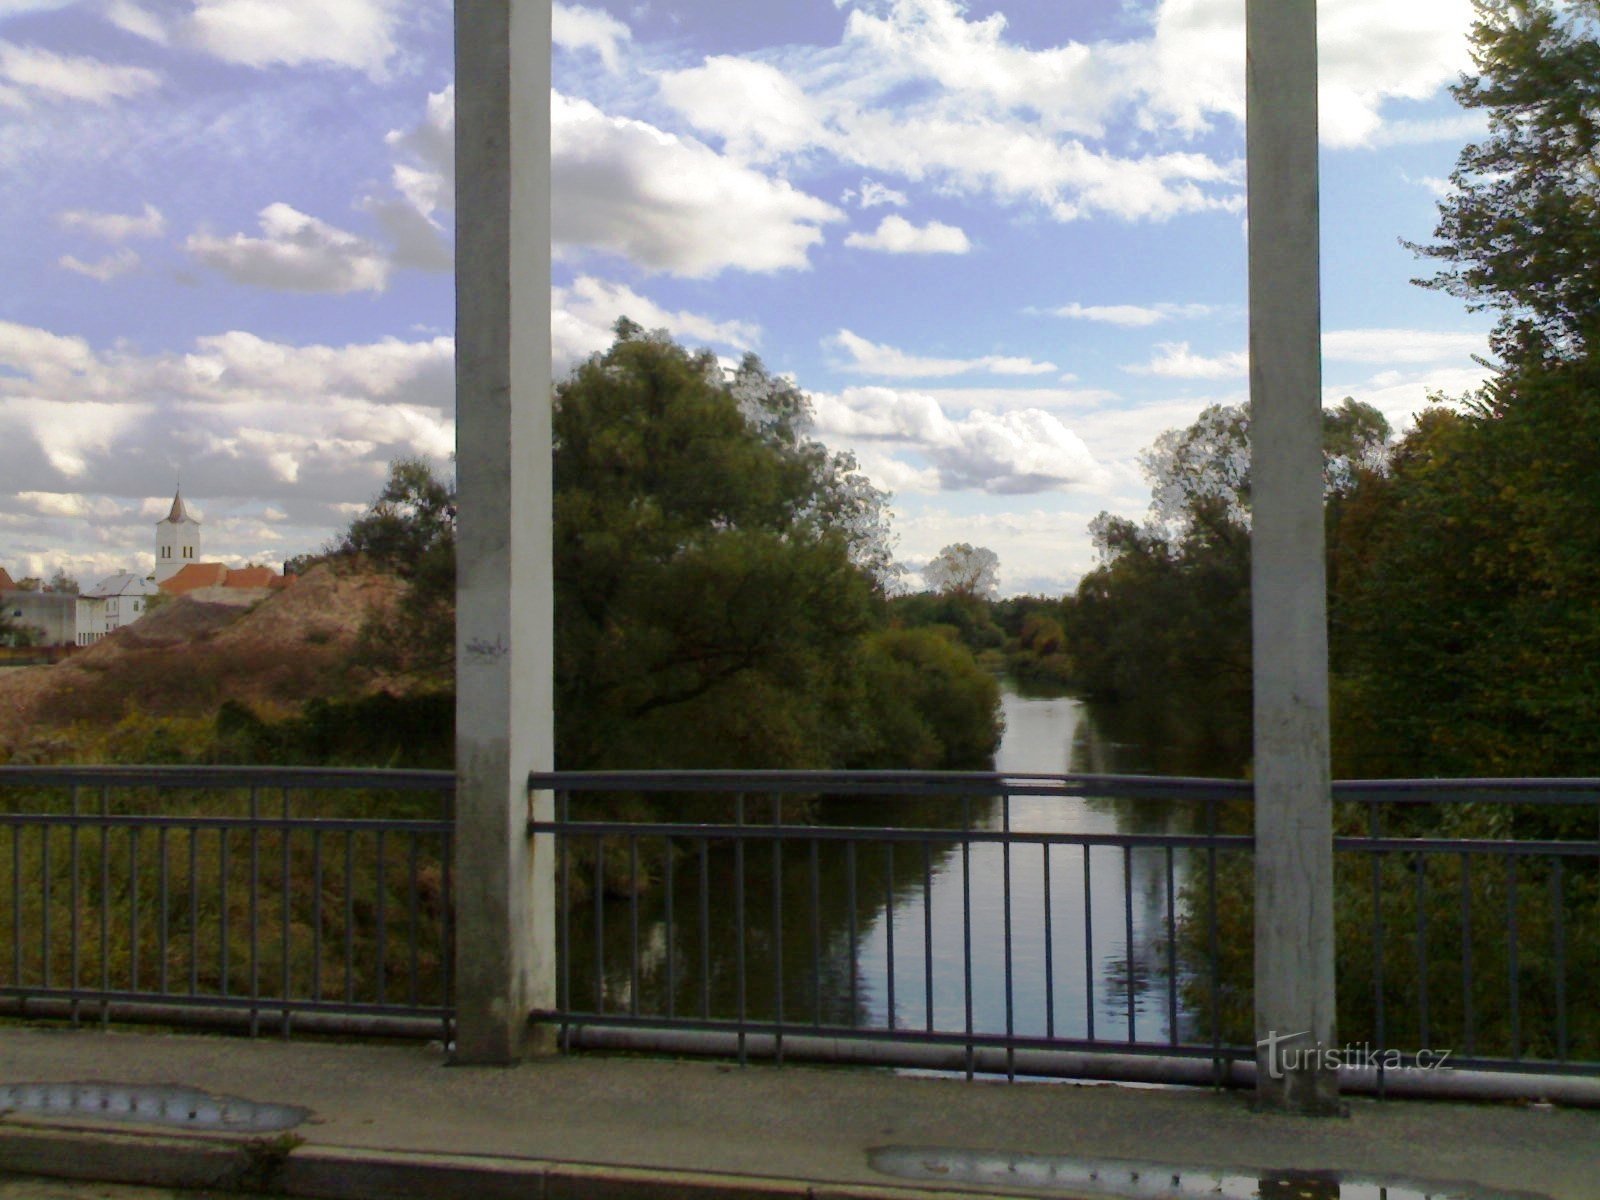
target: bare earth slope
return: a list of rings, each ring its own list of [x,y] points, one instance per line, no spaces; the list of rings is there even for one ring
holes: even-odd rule
[[[404,586],[392,577],[325,566],[314,568],[290,588],[265,594],[253,607],[181,597],[99,643],[54,666],[0,671],[0,761],[50,731],[74,724],[113,725],[129,711],[165,716],[204,716],[231,698],[265,711],[297,706],[312,698],[372,691],[380,681],[352,669],[348,660],[369,609],[388,609]]]

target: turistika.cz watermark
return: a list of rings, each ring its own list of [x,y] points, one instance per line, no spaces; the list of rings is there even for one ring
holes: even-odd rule
[[[1286,1072],[1308,1070],[1370,1069],[1388,1072],[1453,1070],[1449,1063],[1453,1051],[1423,1048],[1411,1054],[1396,1049],[1375,1047],[1369,1043],[1350,1043],[1340,1046],[1328,1046],[1321,1043],[1301,1041],[1311,1036],[1311,1030],[1284,1035],[1273,1031],[1256,1043],[1258,1050],[1265,1049],[1268,1074],[1272,1079],[1282,1079]]]

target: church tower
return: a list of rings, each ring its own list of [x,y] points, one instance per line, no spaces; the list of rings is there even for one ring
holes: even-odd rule
[[[199,561],[200,549],[200,523],[188,514],[182,501],[181,488],[176,492],[169,515],[156,525],[156,561],[154,580],[159,585],[186,566]]]

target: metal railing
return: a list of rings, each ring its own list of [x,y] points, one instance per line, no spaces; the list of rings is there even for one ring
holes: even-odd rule
[[[558,1004],[534,1018],[558,1026],[563,1044],[896,1064],[986,1073],[1241,1081],[1253,1058],[1251,785],[1236,780],[927,773],[634,772],[532,776],[530,787],[556,793],[554,817],[528,830],[557,840]],[[0,768],[0,1011],[43,1016],[450,1037],[452,774],[290,768]],[[1336,893],[1341,1037],[1378,1053],[1377,1087],[1389,1063],[1447,1050],[1456,1069],[1600,1076],[1600,780],[1474,780],[1336,783]]]
[[[448,772],[238,767],[0,767],[0,1006],[14,1014],[249,1027],[448,1036],[452,1014],[451,882],[454,776]]]
[[[555,818],[529,830],[557,837],[560,972],[556,1010],[538,1016],[558,1027],[563,1044],[869,1062],[987,1072],[1200,1080],[1230,1077],[1254,1058],[1251,785],[1238,781],[1129,777],[1053,777],[926,773],[651,772],[534,775],[530,788],[555,793]],[[1348,1047],[1363,1046],[1379,1091],[1392,1066],[1416,1067],[1449,1050],[1452,1068],[1600,1075],[1600,780],[1355,782],[1335,784],[1340,1029]]]

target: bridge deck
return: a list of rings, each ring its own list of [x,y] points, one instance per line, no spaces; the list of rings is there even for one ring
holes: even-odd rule
[[[323,1195],[764,1196],[900,1197],[932,1190],[1042,1196],[1114,1194],[1136,1169],[1142,1195],[1254,1194],[1247,1182],[1283,1169],[1343,1173],[1344,1179],[1399,1182],[1451,1181],[1451,1196],[1539,1195],[1556,1200],[1594,1200],[1600,1111],[1352,1099],[1349,1118],[1318,1120],[1253,1114],[1244,1096],[1209,1091],[1059,1084],[993,1084],[856,1069],[781,1068],[594,1056],[546,1060],[511,1069],[448,1069],[438,1048],[14,1028],[0,1029],[0,1084],[67,1082],[174,1085],[311,1110],[280,1175],[255,1180],[286,1192]],[[213,1184],[231,1170],[273,1168],[274,1143],[257,1135],[208,1133],[14,1112],[0,1122],[0,1170],[194,1186]],[[874,1151],[916,1148],[898,1159],[912,1177],[874,1169]],[[1338,1195],[1325,1181],[1284,1195]],[[1099,1185],[1071,1185],[1089,1167],[1100,1174]],[[1054,1177],[1058,1186],[1043,1190],[1017,1183]]]

